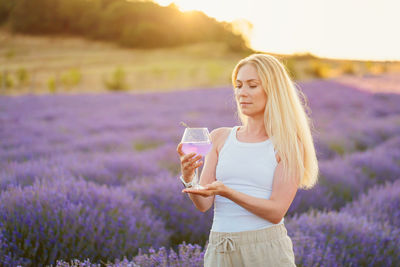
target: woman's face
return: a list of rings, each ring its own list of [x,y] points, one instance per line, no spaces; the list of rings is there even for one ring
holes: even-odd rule
[[[240,109],[244,115],[253,117],[262,114],[263,116],[267,100],[267,96],[261,84],[256,68],[251,64],[246,64],[239,68],[236,80],[235,96]]]

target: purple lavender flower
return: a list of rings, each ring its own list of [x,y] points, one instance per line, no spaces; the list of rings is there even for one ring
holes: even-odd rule
[[[400,229],[400,178],[394,182],[388,182],[384,185],[377,185],[372,188],[365,194],[361,195],[359,199],[348,204],[340,210],[342,211],[357,217],[365,217],[372,221],[374,221],[392,226]]]
[[[178,177],[172,177],[168,175],[161,175],[155,178],[136,180],[125,187],[135,196],[144,201],[145,205],[151,208],[154,214],[162,218],[166,225],[167,229],[172,231],[172,235],[169,244],[175,246],[185,241],[204,245],[208,237],[212,222],[212,209],[204,213],[197,210],[187,195],[180,192],[183,188],[181,183]]]
[[[205,214],[197,211],[187,196],[181,194],[179,181],[175,179],[181,169],[175,149],[184,131],[178,123],[183,121],[192,126],[205,126],[211,130],[217,127],[238,125],[232,88],[225,87],[208,90],[203,89],[165,93],[131,94],[126,93],[0,97],[0,219],[0,251],[3,265],[37,265],[54,262],[54,259],[73,260],[76,266],[95,266],[101,258],[104,262],[115,261],[116,266],[149,266],[167,264],[171,266],[202,266],[201,252],[196,252],[187,245],[182,246],[190,252],[169,250],[160,246],[176,246],[184,241],[203,245],[206,240],[211,222],[212,210]],[[392,188],[373,189],[363,199],[362,194],[377,185],[400,179],[400,105],[400,94],[371,93],[360,90],[359,85],[350,86],[334,80],[317,80],[298,84],[307,97],[314,128],[313,132],[321,173],[319,183],[311,190],[300,190],[288,212],[287,221],[297,225],[305,225],[304,229],[294,227],[297,238],[307,238],[313,242],[306,243],[298,239],[295,247],[300,265],[311,266],[325,265],[390,266],[400,265],[395,250],[389,244],[399,245],[391,237],[398,234],[397,191]],[[138,247],[145,251],[152,247],[156,248],[135,258],[117,263],[123,256],[134,257]],[[357,201],[339,213],[318,213],[317,211],[339,210],[352,201]],[[359,222],[349,218],[350,214],[366,214]],[[374,208],[383,208],[372,215]],[[375,252],[377,256],[375,260],[370,258]]]
[[[330,212],[326,213],[315,212],[308,214],[303,214],[295,217],[286,223],[289,235],[293,241],[296,263],[300,266],[319,266],[322,262],[324,266],[398,266],[400,263],[400,241],[398,237],[400,233],[400,229],[396,229],[372,222],[363,217],[356,217],[351,214],[345,213]]]
[[[88,258],[94,261],[119,258],[135,255],[140,247],[158,247],[167,244],[170,234],[164,227],[164,223],[156,218],[148,209],[144,208],[141,200],[135,200],[122,188],[110,188],[72,179],[66,179],[50,183],[43,181],[24,188],[12,188],[2,193],[0,197],[0,229],[2,242],[8,245],[2,248],[1,255],[10,254],[34,265],[51,264],[57,259],[84,259]]]

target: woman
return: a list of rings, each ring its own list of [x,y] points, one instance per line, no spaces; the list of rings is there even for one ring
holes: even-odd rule
[[[310,189],[317,182],[318,164],[310,127],[310,120],[305,111],[299,96],[301,92],[297,90],[284,67],[275,57],[265,54],[253,54],[239,61],[233,71],[232,76],[238,113],[242,126],[215,129],[210,133],[213,145],[211,151],[207,154],[199,182],[205,189],[184,189],[198,210],[205,212],[214,204],[214,218],[204,259],[204,266],[296,266],[292,241],[288,235],[284,223],[284,217],[294,198],[298,188]],[[193,153],[185,155],[182,151],[182,144],[178,144],[177,151],[180,156],[183,183],[187,185],[194,175],[194,170],[202,165],[201,156]]]

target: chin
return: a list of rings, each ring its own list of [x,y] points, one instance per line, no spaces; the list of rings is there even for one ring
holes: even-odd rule
[[[241,113],[246,116],[250,117],[255,114],[252,114],[254,113],[243,111],[242,109]]]
[[[259,112],[253,112],[245,110],[241,110],[241,113],[246,116],[248,117],[252,117],[257,116],[261,113]],[[262,113],[263,115],[263,112]]]

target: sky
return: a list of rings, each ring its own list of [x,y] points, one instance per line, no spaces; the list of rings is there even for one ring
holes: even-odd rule
[[[266,0],[161,0],[153,0],[161,5],[166,6],[173,2],[178,6],[181,11],[199,10],[219,21],[231,22],[241,19],[249,21],[253,26],[250,36],[250,46],[254,49],[260,51],[283,54],[304,53],[309,52],[320,57],[343,59],[378,60],[400,60],[400,0]]]

